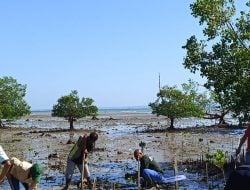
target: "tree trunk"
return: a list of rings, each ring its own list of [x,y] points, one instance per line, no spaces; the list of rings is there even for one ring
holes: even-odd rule
[[[73,130],[74,128],[73,124],[74,120],[73,118],[69,118],[70,128],[70,130]]]
[[[174,124],[173,126],[174,122],[174,118],[170,118],[170,129],[174,129]]]
[[[224,125],[225,123],[224,116],[220,116],[219,119],[219,125]]]
[[[224,125],[228,126],[228,123],[225,122],[224,118],[227,113],[225,112],[226,113],[222,113],[219,117],[219,126],[226,126]]]
[[[229,124],[225,122],[225,118],[224,120],[225,115],[229,113],[229,111],[224,111],[226,110],[222,111],[221,115],[219,117],[219,126],[229,126]]]

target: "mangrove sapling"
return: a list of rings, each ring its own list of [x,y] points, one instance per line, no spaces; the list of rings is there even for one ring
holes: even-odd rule
[[[32,164],[31,154],[33,151],[34,150],[32,146],[29,146],[28,149],[28,162],[29,160]]]
[[[141,146],[141,151],[144,152],[144,148],[146,145],[146,143],[142,141],[139,143],[140,148]]]
[[[225,173],[224,170],[224,166],[227,161],[226,156],[226,152],[225,154],[222,150],[218,149],[213,155],[213,160],[215,165],[221,169],[223,175],[224,181],[225,185],[226,183]]]

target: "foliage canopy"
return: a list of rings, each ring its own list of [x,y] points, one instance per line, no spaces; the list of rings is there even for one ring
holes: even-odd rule
[[[200,75],[207,78],[207,82],[205,83],[205,87],[214,91],[218,103],[222,106],[226,113],[230,110],[238,116],[243,117],[246,121],[250,115],[250,31],[250,15],[249,11],[250,5],[250,1],[246,2],[246,11],[241,11],[236,13],[236,8],[233,0],[197,0],[190,5],[191,10],[194,17],[199,19],[199,23],[204,26],[203,31],[204,39],[200,40],[194,35],[189,38],[183,47],[187,52],[183,63],[184,67],[195,73],[199,71]]]
[[[169,86],[164,86],[157,95],[157,99],[154,103],[149,103],[149,105],[152,109],[152,113],[157,115],[158,116],[160,115],[165,116],[171,120],[170,128],[174,128],[174,120],[179,118],[190,117],[194,116],[195,117],[200,117],[204,115],[204,111],[208,102],[208,101],[205,94],[198,94],[197,91],[197,84],[189,80],[189,84],[182,84],[183,91],[179,90],[176,86],[171,87]]]
[[[30,113],[30,107],[24,99],[24,98],[26,94],[26,85],[19,84],[15,78],[11,77],[2,77],[4,78],[0,78],[0,120],[3,119],[14,119]]]
[[[69,121],[70,125],[70,129],[74,129],[73,123],[76,119],[88,116],[96,117],[98,110],[98,108],[96,106],[92,105],[94,102],[94,100],[90,98],[84,98],[84,97],[80,100],[78,93],[76,90],[74,90],[68,95],[60,97],[57,102],[57,104],[53,105],[52,114],[52,116],[63,117]]]

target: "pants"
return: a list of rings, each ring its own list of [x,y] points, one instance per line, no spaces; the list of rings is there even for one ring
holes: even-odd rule
[[[10,175],[8,178],[9,183],[12,190],[20,190],[20,184],[19,180],[14,177],[15,176]],[[25,189],[26,190],[30,189],[29,188],[29,184],[25,183],[22,183]]]
[[[82,164],[75,164],[75,162],[74,162],[70,159],[68,159],[67,162],[66,172],[65,173],[66,181],[70,182],[74,173],[74,170],[76,166],[77,166],[81,174],[82,172]],[[86,162],[84,165],[84,176],[85,178],[89,178],[90,176],[89,167],[88,169],[88,165]]]
[[[163,175],[160,173],[156,171],[149,169],[144,169],[142,174],[143,180],[144,178],[144,183],[147,183],[143,185],[146,186],[144,185],[148,186],[153,186],[157,183],[164,183],[164,179],[165,179]]]
[[[246,154],[246,158],[245,163],[246,165],[250,165],[250,151],[247,151]]]
[[[235,170],[231,172],[227,180],[226,185],[224,189],[225,190],[249,190],[250,184],[250,166],[248,165],[244,165],[240,166]]]

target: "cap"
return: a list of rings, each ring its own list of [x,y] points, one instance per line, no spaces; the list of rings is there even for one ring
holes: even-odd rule
[[[41,176],[43,173],[43,167],[39,164],[35,163],[37,164],[33,164],[30,170],[30,173],[33,180],[37,183],[39,183],[41,178]]]

